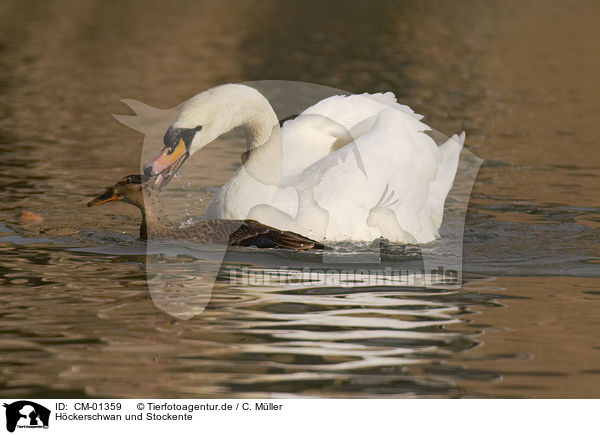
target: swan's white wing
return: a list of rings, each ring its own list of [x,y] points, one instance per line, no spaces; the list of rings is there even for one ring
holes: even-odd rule
[[[403,241],[403,234],[408,233],[419,243],[435,239],[439,226],[430,202],[430,189],[438,176],[442,153],[433,140],[423,132],[429,128],[409,114],[389,108],[380,112],[371,131],[355,140],[357,155],[349,155],[351,146],[337,151],[316,163],[302,174],[303,181],[320,178],[314,189],[314,197],[319,206],[329,212],[329,221],[326,238],[336,240],[346,239],[371,240],[381,235],[396,241]],[[378,204],[386,187],[394,192],[394,199],[390,198],[389,208],[396,216],[394,228],[387,224],[385,228],[375,224],[367,225],[369,214]],[[356,161],[357,156],[362,161],[366,174],[361,171]]]
[[[367,94],[344,96],[333,96],[323,100],[305,110],[295,119],[286,121],[282,128],[282,137],[284,146],[283,169],[284,177],[289,178],[297,175],[329,154],[341,148],[372,129],[377,116],[382,111],[392,108],[419,121],[423,117],[415,113],[407,106],[398,104],[394,96],[390,91],[384,94]]]
[[[323,100],[305,110],[302,114],[317,114],[334,120],[350,130],[355,125],[361,121],[376,115],[383,110],[391,108],[395,109],[418,120],[422,119],[422,116],[417,114],[408,106],[397,103],[394,93],[389,92],[384,93],[372,94],[364,94],[344,96],[333,96]]]

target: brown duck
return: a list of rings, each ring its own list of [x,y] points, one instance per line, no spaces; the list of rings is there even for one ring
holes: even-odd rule
[[[253,220],[202,220],[191,226],[182,228],[155,211],[161,207],[146,207],[144,201],[144,193],[155,205],[160,203],[157,190],[143,183],[142,175],[129,175],[119,180],[115,185],[108,188],[105,193],[88,202],[88,206],[98,205],[113,201],[121,200],[135,206],[140,209],[142,216],[140,235],[140,240],[155,239],[181,239],[195,243],[226,244],[232,246],[242,246],[262,248],[282,248],[298,250],[325,249],[322,244],[294,232],[282,231]]]

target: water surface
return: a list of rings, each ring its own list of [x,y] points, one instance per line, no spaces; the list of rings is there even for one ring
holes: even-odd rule
[[[473,397],[598,397],[600,393],[600,181],[599,124],[600,28],[595,24],[600,11],[598,2],[539,1],[486,4],[478,2],[295,2],[195,3],[127,2],[109,5],[99,1],[34,2],[3,1],[0,5],[0,233],[0,395],[7,397]],[[163,109],[173,107],[196,93],[217,84],[269,79],[304,81],[360,92],[392,91],[445,134],[466,130],[468,148],[484,160],[471,196],[465,230],[463,287],[445,290],[385,286],[345,288],[309,285],[235,285],[222,273],[204,313],[184,322],[157,309],[149,296],[145,270],[145,246],[136,241],[138,212],[123,203],[87,210],[85,202],[121,176],[139,171],[142,136],[114,121],[110,113],[130,113],[118,100],[131,97]],[[208,147],[201,158],[193,158],[183,170],[195,174],[194,188],[205,196],[187,196],[185,184],[171,186],[190,205],[198,205],[232,174],[243,150],[235,137],[223,146]],[[227,257],[259,271],[286,256],[275,252],[268,262],[246,253],[243,260]],[[20,223],[19,214],[25,209],[45,218],[42,224]]]

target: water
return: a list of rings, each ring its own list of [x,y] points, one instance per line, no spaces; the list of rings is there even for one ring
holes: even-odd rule
[[[447,2],[313,3],[248,2],[236,5],[208,2],[199,7],[194,3],[127,2],[108,6],[99,1],[57,3],[5,1],[0,4],[0,223],[0,395],[4,397],[441,397],[598,397],[600,393],[600,243],[600,154],[597,149],[600,58],[597,3],[549,1],[451,4]],[[123,203],[87,210],[85,202],[122,176],[139,171],[142,137],[113,120],[110,113],[130,113],[118,100],[131,97],[163,109],[171,107],[202,90],[221,83],[266,79],[307,81],[359,92],[391,90],[443,133],[467,130],[467,147],[484,160],[471,196],[465,231],[463,288],[442,290],[386,286],[345,288],[310,285],[236,285],[222,272],[205,312],[185,322],[158,310],[150,298],[145,273],[145,247],[136,241],[137,211]],[[233,173],[242,150],[233,137],[229,146],[209,147],[202,159],[190,160],[183,172],[196,174],[194,188],[206,198]],[[288,260],[285,253],[233,253],[228,254],[228,263],[259,271]],[[18,215],[25,209],[45,218],[42,224],[21,223]],[[198,195],[187,198],[184,183],[172,187],[188,204],[199,205]],[[310,258],[296,257],[294,261],[311,265]]]

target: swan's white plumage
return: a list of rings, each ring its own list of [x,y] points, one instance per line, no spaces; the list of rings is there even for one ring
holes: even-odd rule
[[[391,92],[385,94],[340,96],[329,97],[310,107],[297,117],[284,123],[280,135],[272,135],[272,140],[256,155],[252,168],[241,166],[230,180],[213,198],[207,213],[209,218],[241,219],[249,217],[283,230],[291,230],[313,238],[332,240],[371,240],[382,236],[394,242],[424,243],[436,239],[442,221],[444,202],[454,180],[465,134],[454,136],[439,148],[426,132],[430,129],[412,109],[398,103]],[[278,187],[257,180],[257,170],[278,174]],[[241,85],[225,85],[221,91],[235,96]],[[184,119],[193,119],[196,109],[183,107]],[[274,168],[273,160],[266,155],[281,157],[281,168]],[[244,91],[238,94],[252,99],[255,92]],[[261,106],[261,118],[265,118],[265,108]],[[193,152],[207,144],[195,145]],[[249,134],[249,147],[253,147],[252,140]],[[250,107],[260,106],[256,100]]]

